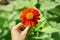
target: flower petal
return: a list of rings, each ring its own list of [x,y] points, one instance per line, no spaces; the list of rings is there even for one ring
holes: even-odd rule
[[[31,26],[30,21],[26,20],[28,21],[25,21],[25,26]]]
[[[39,15],[40,17],[39,11],[33,8],[28,8],[30,9],[23,10],[22,13],[21,17],[22,21],[22,23],[26,26],[35,26],[38,22],[39,18],[40,20]],[[29,21],[26,17],[27,13],[33,13],[34,18],[30,20]],[[28,17],[29,17],[29,16],[28,15]]]
[[[35,16],[35,19],[40,20],[39,16]]]
[[[32,20],[34,21],[31,21],[31,26],[35,26],[38,22],[36,20]]]
[[[33,11],[33,12],[35,16],[40,16],[39,12],[36,10]]]

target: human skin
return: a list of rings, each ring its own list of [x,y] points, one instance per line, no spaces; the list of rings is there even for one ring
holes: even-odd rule
[[[21,23],[18,24],[12,28],[11,32],[11,36],[12,40],[26,40],[26,38],[28,34],[30,27],[31,26],[29,26],[24,29],[22,29],[24,25]]]

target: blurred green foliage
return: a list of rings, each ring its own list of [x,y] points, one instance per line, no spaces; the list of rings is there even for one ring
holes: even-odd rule
[[[19,19],[20,14],[22,11],[23,10],[29,8],[37,8],[40,12],[41,15],[40,16],[41,20],[39,22],[36,26],[37,27],[32,27],[30,31],[29,32],[29,37],[28,35],[27,40],[60,40],[60,0],[15,0],[13,1],[9,4],[1,6],[0,7],[0,40],[11,40],[11,36],[10,32],[12,27],[22,21],[21,20],[20,17]],[[2,0],[0,0],[0,1],[1,1]]]

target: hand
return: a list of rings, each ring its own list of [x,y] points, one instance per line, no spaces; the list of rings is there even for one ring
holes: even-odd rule
[[[21,23],[18,24],[12,28],[11,33],[12,40],[26,40],[26,38],[28,34],[28,32],[30,28],[30,26],[29,26],[24,29],[23,26],[25,26]]]

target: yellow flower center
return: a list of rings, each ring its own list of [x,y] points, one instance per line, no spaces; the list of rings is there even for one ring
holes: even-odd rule
[[[32,20],[34,17],[33,13],[27,13],[26,16],[27,19]]]

